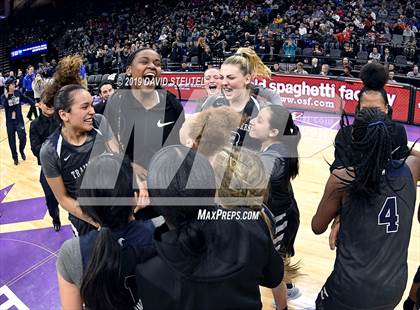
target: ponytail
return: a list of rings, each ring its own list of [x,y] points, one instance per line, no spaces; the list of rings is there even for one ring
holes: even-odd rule
[[[43,94],[43,102],[49,107],[54,106],[54,98],[58,92],[63,86],[71,84],[75,84],[82,85],[82,80],[80,76],[80,69],[83,63],[83,61],[81,57],[77,55],[70,55],[72,56],[67,56],[61,59],[58,64],[55,72],[52,78],[52,82],[47,84]]]
[[[250,48],[239,48],[236,53],[225,60],[224,63],[225,64],[239,65],[241,72],[245,75],[249,74],[253,77],[258,77],[270,79],[271,77],[271,70],[265,65],[261,59],[256,53],[255,51]]]
[[[111,310],[128,309],[132,308],[133,302],[128,293],[121,284],[123,281],[123,275],[121,269],[121,256],[122,246],[113,238],[112,231],[108,228],[102,227],[98,234],[90,261],[84,274],[80,290],[82,299],[85,304],[87,309],[94,310]]]
[[[379,193],[381,179],[392,158],[392,141],[388,127],[390,123],[389,119],[386,114],[375,108],[366,108],[358,112],[353,124],[352,139],[352,158],[349,158],[349,166],[344,167],[354,176],[351,181],[340,178],[343,184],[348,191],[351,197],[355,197],[368,198],[370,195]]]

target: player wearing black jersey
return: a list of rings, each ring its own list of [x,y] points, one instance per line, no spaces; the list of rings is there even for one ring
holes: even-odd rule
[[[37,159],[39,165],[41,164],[40,159],[40,152],[42,145],[45,141],[59,126],[59,122],[54,116],[54,106],[47,106],[44,102],[46,96],[42,96],[39,105],[41,112],[38,118],[31,122],[30,129],[30,137],[31,149],[34,155]],[[59,231],[61,227],[61,221],[60,223],[58,203],[52,191],[47,182],[44,174],[41,168],[40,177],[40,182],[43,189],[49,214],[53,220],[53,226],[55,231]]]
[[[92,98],[88,91],[81,85],[72,84],[62,87],[55,98],[54,107],[62,126],[56,130],[45,142],[41,147],[40,157],[42,168],[48,183],[61,206],[70,213],[69,218],[75,229],[75,234],[83,235],[93,228],[94,222],[83,213],[77,203],[78,180],[83,174],[88,164],[89,159],[106,151],[119,152],[119,147],[105,118],[100,115],[95,115],[92,103]]]
[[[341,162],[350,163],[343,168],[333,170],[326,185],[323,197],[312,220],[312,229],[317,234],[323,233],[331,222],[339,213],[340,217],[340,228],[337,240],[337,254],[334,269],[318,296],[316,303],[318,309],[355,309],[375,309],[390,310],[395,308],[400,301],[407,282],[407,255],[416,196],[415,185],[420,178],[420,158],[409,156],[406,161],[392,161],[392,142],[390,136],[390,121],[386,114],[375,108],[365,108],[357,114],[353,125],[350,157],[356,150],[360,156],[353,156]]]
[[[239,48],[236,53],[225,60],[220,69],[220,77],[222,81],[222,90],[223,94],[209,97],[202,106],[200,110],[204,110],[213,107],[228,105],[241,115],[242,119],[239,128],[233,132],[232,142],[236,146],[245,146],[254,149],[259,148],[259,143],[248,135],[250,128],[249,121],[257,116],[259,110],[269,103],[263,96],[259,96],[259,89],[250,82],[257,77],[266,78],[270,78],[271,74],[270,70],[252,49],[248,48]],[[269,98],[274,99],[274,95]]]
[[[273,234],[274,243],[277,251],[285,258],[294,256],[294,244],[300,221],[300,216],[298,207],[294,195],[291,180],[297,176],[299,168],[299,164],[297,148],[300,138],[300,132],[298,127],[294,123],[291,115],[286,108],[276,105],[270,105],[261,109],[257,117],[251,120],[251,126],[250,136],[255,139],[261,142],[260,156],[270,182],[267,206],[274,216],[274,220],[275,230]],[[283,284],[278,293],[274,292],[276,306],[280,309],[284,309],[287,305],[286,300],[286,284]],[[291,283],[294,274],[286,275],[287,286],[289,289],[287,295],[291,300],[293,291],[295,299],[300,296],[300,292]]]
[[[388,103],[387,95],[384,87],[388,78],[388,74],[382,64],[372,63],[364,66],[361,71],[360,76],[364,84],[364,85],[359,94],[359,103],[356,110],[358,110],[370,107],[375,107],[387,114],[391,120],[392,108]],[[335,139],[335,159],[329,170],[331,171],[343,165],[348,165],[348,162],[341,162],[346,159],[352,157],[348,155],[351,150],[352,130],[353,125],[349,125],[341,128],[338,132]],[[402,124],[395,122],[391,122],[389,129],[390,136],[392,143],[392,155],[393,159],[400,159],[404,158],[409,150],[407,146],[407,137],[404,126]],[[420,156],[420,153],[414,150],[411,150],[411,155]]]
[[[140,190],[139,195],[142,200],[139,204],[148,205],[148,196],[146,179],[149,163],[154,154],[165,145],[179,144],[179,131],[185,119],[183,107],[173,94],[161,88],[159,81],[161,73],[161,56],[151,48],[144,48],[133,52],[127,59],[126,79],[124,83],[124,88],[116,91],[109,99],[104,113],[120,143],[124,152],[133,164],[136,175],[143,181],[139,183]],[[145,209],[139,214],[144,218],[149,218],[154,216],[150,209]]]

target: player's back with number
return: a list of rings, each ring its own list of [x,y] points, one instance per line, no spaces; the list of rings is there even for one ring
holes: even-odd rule
[[[390,306],[382,309],[393,309],[401,298],[407,282],[407,253],[410,237],[416,194],[412,175],[408,166],[394,160],[394,167],[387,170],[381,181],[380,194],[371,197],[367,200],[345,199],[340,213],[341,221],[341,226],[338,239],[337,254],[334,270],[326,284],[325,289],[346,305],[361,306],[365,309],[373,308],[379,304]]]

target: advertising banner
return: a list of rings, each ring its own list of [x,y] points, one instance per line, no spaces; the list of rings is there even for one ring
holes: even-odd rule
[[[358,95],[363,86],[361,81],[353,79],[338,79],[313,76],[285,75],[273,75],[271,80],[262,79],[253,82],[276,92],[280,95],[284,106],[288,108],[295,109],[308,110],[331,113],[340,113],[343,109],[347,113],[354,113],[358,100]],[[163,73],[161,84],[177,96],[180,94],[183,100],[191,100],[195,101],[199,100],[205,96],[203,73]],[[393,109],[393,119],[402,122],[407,122],[410,102],[410,87],[396,84],[387,84],[385,88],[388,94],[388,101]]]

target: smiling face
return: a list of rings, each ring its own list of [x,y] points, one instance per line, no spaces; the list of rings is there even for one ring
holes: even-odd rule
[[[241,100],[239,99],[243,97],[248,93],[247,86],[251,83],[251,78],[250,74],[244,75],[241,71],[237,65],[229,64],[223,64],[220,71],[222,82],[222,88],[225,96],[227,100],[232,101]]]
[[[204,74],[204,85],[208,95],[210,95],[208,96],[220,94],[222,81],[220,77],[220,73],[218,69],[216,68],[213,68],[206,70]]]
[[[107,100],[114,92],[114,90],[111,84],[105,84],[100,87],[100,96],[105,100]]]
[[[133,81],[131,87],[133,88],[140,89],[146,91],[150,91],[154,90],[157,84],[157,80],[161,74],[161,58],[158,53],[151,49],[146,49],[137,53],[132,62],[128,65],[126,73],[132,77]]]
[[[88,132],[93,129],[93,117],[95,113],[93,106],[93,101],[92,97],[88,91],[84,90],[77,90],[72,93],[72,103],[70,108],[68,112],[63,110],[59,110],[59,115],[62,120],[65,127],[71,127],[75,131],[79,131]]]
[[[250,120],[251,127],[252,125],[249,135],[253,138],[258,140],[262,142],[273,139],[278,135],[278,129],[274,129],[270,127],[271,113],[270,108],[262,108],[255,119]]]

